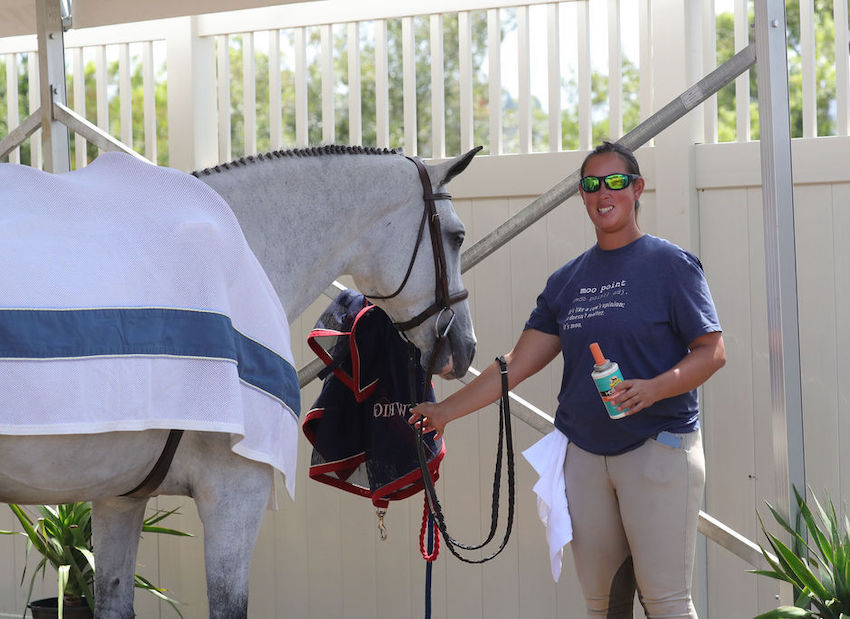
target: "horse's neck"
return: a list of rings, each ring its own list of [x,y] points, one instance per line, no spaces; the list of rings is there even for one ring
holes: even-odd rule
[[[299,316],[340,275],[348,272],[354,256],[381,214],[402,201],[400,189],[395,189],[399,166],[397,157],[373,155],[327,155],[321,156],[260,161],[199,177],[221,195],[234,211],[249,243],[282,299],[290,322]]]

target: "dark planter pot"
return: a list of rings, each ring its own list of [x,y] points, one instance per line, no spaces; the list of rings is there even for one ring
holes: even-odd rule
[[[58,598],[54,597],[34,601],[28,604],[33,619],[54,619],[58,617]],[[92,619],[93,613],[85,602],[80,606],[64,604],[63,615],[64,619]]]

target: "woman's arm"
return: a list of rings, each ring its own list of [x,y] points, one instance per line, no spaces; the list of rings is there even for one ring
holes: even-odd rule
[[[625,380],[616,387],[618,394],[613,401],[620,411],[628,409],[627,414],[631,415],[650,406],[659,400],[675,396],[693,390],[701,385],[726,363],[725,349],[721,332],[712,332],[696,338],[689,345],[690,352],[671,369],[651,379],[643,380],[637,379]]]
[[[409,423],[414,424],[422,420],[423,430],[429,432],[433,430],[437,431],[435,438],[442,436],[447,423],[481,408],[497,400],[501,393],[501,383],[499,364],[492,363],[481,374],[468,384],[439,403],[426,402],[418,405],[412,409]],[[527,329],[522,333],[514,347],[505,357],[508,369],[509,389],[540,370],[556,357],[561,350],[560,340],[558,336],[531,329]]]

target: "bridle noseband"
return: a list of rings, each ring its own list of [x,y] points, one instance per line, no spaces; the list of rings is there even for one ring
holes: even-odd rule
[[[365,295],[371,300],[386,300],[396,297],[404,288],[411,274],[422,241],[426,220],[429,228],[435,266],[435,300],[433,304],[412,318],[406,321],[393,323],[397,330],[404,332],[417,327],[433,316],[437,315],[435,326],[437,345],[431,356],[429,374],[432,374],[433,366],[439,349],[447,337],[455,319],[455,313],[451,306],[456,303],[465,300],[468,296],[468,290],[464,289],[453,296],[449,291],[448,275],[439,215],[435,203],[438,199],[451,199],[451,195],[443,192],[437,193],[433,192],[427,169],[419,158],[405,157],[416,165],[423,189],[423,198],[425,205],[413,253],[403,280],[397,289],[389,295]],[[448,321],[443,328],[439,327],[441,319],[447,312],[449,316]]]

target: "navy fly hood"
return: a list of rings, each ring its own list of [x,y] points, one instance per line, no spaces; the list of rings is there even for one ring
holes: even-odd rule
[[[309,476],[313,479],[371,499],[376,507],[385,508],[390,500],[402,499],[417,493],[423,486],[416,450],[416,432],[407,422],[410,407],[421,401],[434,401],[434,393],[420,365],[418,351],[402,339],[389,317],[379,308],[368,303],[364,296],[351,291],[344,291],[327,308],[308,337],[308,345],[327,366],[321,375],[324,379],[322,391],[303,422],[303,431],[313,447]],[[442,439],[434,440],[432,433],[422,437],[429,469],[435,481],[445,449]]]

